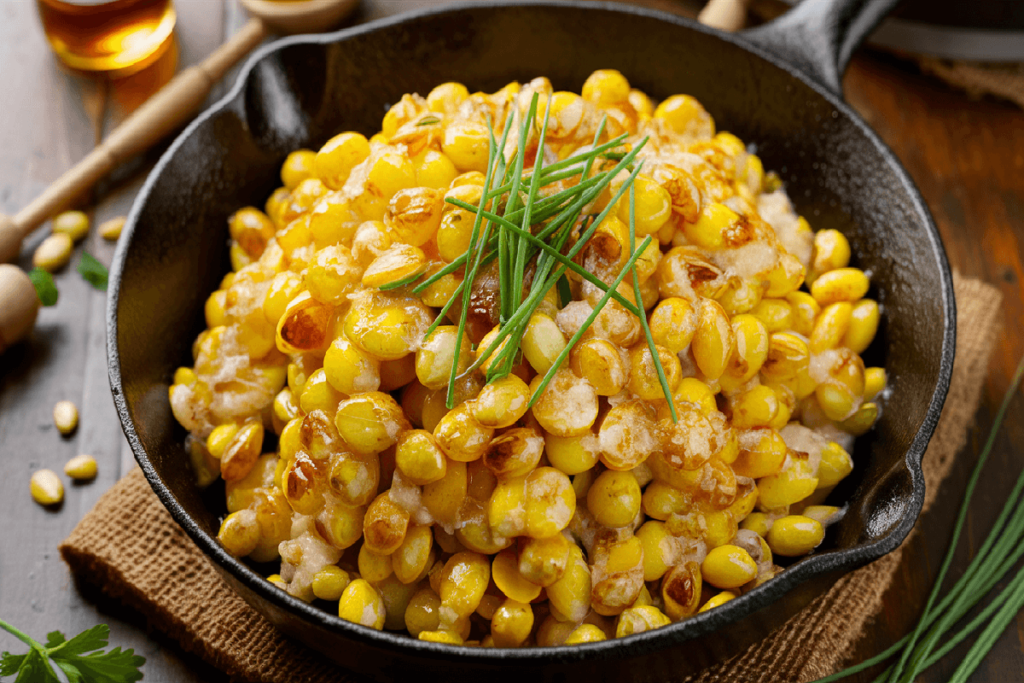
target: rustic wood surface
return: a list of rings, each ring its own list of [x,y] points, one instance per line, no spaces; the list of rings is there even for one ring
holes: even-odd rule
[[[100,495],[135,464],[118,424],[107,383],[104,328],[105,294],[92,289],[74,272],[78,257],[56,278],[61,294],[59,305],[42,311],[33,338],[0,356],[0,455],[5,475],[0,480],[0,616],[38,638],[54,628],[74,633],[100,622],[111,624],[111,643],[135,649],[146,657],[146,682],[217,682],[225,678],[120,606],[74,581],[55,549]],[[942,233],[951,263],[964,274],[996,284],[1004,294],[1004,325],[996,347],[975,429],[931,512],[923,518],[879,619],[864,635],[857,650],[858,661],[881,650],[907,632],[921,610],[944,551],[965,481],[1024,345],[1024,304],[1020,287],[1024,271],[1024,112],[1006,103],[986,100],[976,101],[920,73],[913,64],[875,53],[856,57],[846,79],[846,97],[890,145],[916,181]],[[0,134],[0,212],[13,213],[97,144],[110,129],[176,70],[200,60],[244,22],[245,15],[234,3],[215,0],[174,0],[178,11],[178,48],[146,71],[117,82],[95,81],[64,71],[50,55],[31,0],[1,0],[0,5],[0,92],[4,93]],[[957,577],[986,532],[1021,467],[1019,443],[1024,442],[1024,401],[1018,396],[994,453],[951,575]],[[77,453],[91,453],[100,462],[99,477],[91,483],[69,486],[62,509],[50,512],[33,504],[28,494],[28,475],[39,467],[59,468]],[[123,167],[81,202],[97,222],[125,213],[161,148]],[[1007,681],[1024,679],[1024,617],[1017,617],[971,680]],[[51,406],[60,399],[74,400],[81,410],[81,425],[74,435],[63,439],[52,425]],[[434,0],[367,0],[353,21],[363,21],[438,2]],[[946,680],[966,649],[962,647],[920,679],[928,682]],[[83,248],[109,264],[114,248],[93,232]],[[33,248],[44,238],[44,229],[26,240],[20,264],[28,267]],[[693,11],[667,0],[648,0],[644,3],[670,10]],[[19,647],[17,642],[0,634],[0,649]]]

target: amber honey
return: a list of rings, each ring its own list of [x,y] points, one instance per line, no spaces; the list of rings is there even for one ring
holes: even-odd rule
[[[161,56],[172,43],[176,14],[171,0],[37,0],[40,17],[49,43],[58,57],[71,68],[86,71],[110,73],[114,75],[126,75],[147,66]]]

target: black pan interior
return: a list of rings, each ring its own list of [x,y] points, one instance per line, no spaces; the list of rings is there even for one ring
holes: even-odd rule
[[[780,173],[797,208],[815,228],[838,228],[851,239],[855,264],[872,272],[872,293],[884,306],[883,324],[867,361],[888,368],[892,393],[876,429],[857,443],[855,472],[834,493],[836,501],[853,501],[845,519],[831,530],[821,551],[730,607],[637,639],[647,649],[713,632],[726,624],[759,613],[808,577],[861,564],[896,547],[916,520],[924,491],[918,462],[938,415],[951,367],[953,314],[950,276],[936,231],[908,177],[884,146],[845,105],[739,43],[680,19],[617,6],[572,4],[512,6],[494,4],[430,13],[328,36],[291,38],[258,54],[236,90],[183,133],[151,176],[135,204],[117,259],[110,303],[111,379],[129,439],[152,482],[178,519],[207,552],[245,584],[256,586],[213,542],[221,509],[207,503],[191,482],[182,445],[184,435],[168,408],[167,389],[176,366],[191,364],[190,345],[203,326],[203,302],[228,269],[226,219],[246,203],[260,206],[279,182],[277,171],[287,152],[299,147],[315,148],[341,130],[375,133],[388,106],[409,91],[425,94],[440,82],[458,79],[472,89],[492,91],[512,81],[547,75],[558,89],[579,90],[587,75],[597,68],[618,68],[637,87],[660,99],[678,92],[696,96],[715,118],[717,126],[754,145],[766,168]],[[257,591],[292,612],[307,612],[261,587]],[[332,630],[352,633],[352,629],[325,615],[321,618]],[[813,594],[785,611],[798,610]]]

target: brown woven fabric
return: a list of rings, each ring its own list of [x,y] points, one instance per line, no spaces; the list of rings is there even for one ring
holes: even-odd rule
[[[974,98],[989,95],[1006,99],[1024,108],[1024,63],[993,63],[956,61],[917,56],[916,60],[924,72],[932,74],[952,85],[961,88]]]
[[[137,468],[106,493],[61,546],[61,553],[79,579],[90,582],[144,614],[151,624],[237,680],[265,683],[349,682],[357,679],[314,652],[282,635],[246,603],[225,582],[164,509]],[[746,653],[690,679],[687,683],[782,683],[812,680],[840,669],[867,622],[880,610],[882,598],[900,562],[901,549],[849,575],[767,639],[751,647]],[[957,354],[952,382],[941,420],[924,460],[929,505],[963,443],[980,395],[999,310],[1000,293],[982,282],[954,277],[959,312]]]

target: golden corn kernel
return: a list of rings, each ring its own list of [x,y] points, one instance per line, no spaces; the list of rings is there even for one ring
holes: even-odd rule
[[[849,325],[843,340],[843,345],[856,353],[861,354],[869,347],[877,332],[880,316],[880,310],[877,302],[870,299],[863,299],[855,303],[852,307]]]
[[[396,457],[396,466],[411,483],[418,485],[428,484],[443,478],[447,472],[447,458],[432,435],[424,430],[410,430],[402,435],[397,444]]]
[[[489,151],[489,131],[483,124],[467,121],[452,124],[446,127],[442,143],[442,149],[445,155],[449,157],[460,172],[475,171],[482,172],[486,170]]]
[[[78,409],[72,401],[63,400],[55,404],[53,410],[53,417],[54,423],[60,433],[65,436],[71,434],[77,428],[79,417]]]
[[[519,647],[524,644],[533,627],[534,621],[534,616],[531,606],[527,603],[506,599],[494,614],[491,621],[491,633],[496,647]]]
[[[641,398],[649,401],[664,398],[665,394],[664,388],[661,383],[659,373],[649,346],[645,344],[638,344],[629,350],[629,361],[630,369],[627,387],[630,392]],[[669,394],[678,386],[682,378],[681,365],[677,354],[664,347],[654,346],[667,382]]]
[[[468,404],[474,418],[483,426],[497,429],[510,427],[523,417],[527,411],[530,398],[530,389],[523,380],[513,374],[486,384],[477,397]]]
[[[313,175],[313,167],[316,154],[310,150],[301,149],[289,154],[286,159],[281,168],[280,174],[283,185],[289,190],[294,190],[300,183]]]
[[[491,577],[491,564],[486,556],[472,552],[460,552],[449,558],[441,571],[440,590],[438,591],[442,607],[442,624],[444,624],[444,609],[449,609],[456,615],[462,617],[472,614],[479,606]]]
[[[468,477],[466,463],[456,461],[448,461],[446,474],[437,481],[424,485],[422,495],[422,502],[436,522],[443,525],[454,525],[461,507],[467,496]]]
[[[537,398],[531,413],[548,433],[564,437],[585,435],[597,419],[598,411],[598,395],[592,384],[577,376],[568,368],[564,367],[558,370],[545,389]],[[544,376],[538,375],[530,384],[531,396],[537,396]]]
[[[767,476],[758,480],[757,484],[759,504],[767,509],[781,509],[799,502],[811,495],[818,488],[819,480],[811,468],[806,455],[797,451],[790,451],[788,460],[782,471],[776,474]]]
[[[761,320],[752,315],[741,314],[733,317],[732,328],[735,340],[735,345],[726,370],[721,378],[723,389],[733,390],[745,384],[757,374],[767,359],[770,345],[769,331]]]
[[[575,475],[589,470],[597,463],[599,455],[598,440],[595,435],[588,433],[581,436],[561,437],[545,433],[545,452],[551,465],[568,475]]]
[[[394,552],[400,547],[406,536],[410,518],[409,512],[395,503],[386,491],[379,495],[370,505],[363,520],[364,548],[378,555],[389,555]]]
[[[699,608],[698,613],[702,613],[710,610],[722,605],[731,600],[735,599],[736,595],[729,591],[722,591],[712,597],[703,605]]]
[[[861,299],[867,293],[869,286],[869,281],[867,276],[862,270],[854,268],[839,268],[820,275],[814,281],[811,286],[811,294],[819,304],[823,306],[840,301],[852,302]]]
[[[665,612],[670,619],[679,620],[695,614],[698,609],[702,584],[702,577],[699,565],[693,561],[687,561],[670,569],[662,581],[662,597],[665,607]]]
[[[634,181],[632,190],[635,195],[635,206],[634,210],[636,237],[641,237],[655,233],[668,221],[672,214],[672,198],[668,191],[659,185],[650,177],[643,175],[638,175]],[[629,193],[620,202],[618,209],[618,216],[621,221],[628,225],[630,220],[630,212]]]
[[[369,144],[365,137],[359,133],[347,132],[333,137],[321,148],[314,158],[313,169],[319,179],[327,186],[335,190],[340,190],[344,185],[352,169],[367,158],[370,152]]]
[[[741,219],[739,214],[722,204],[712,203],[705,207],[695,223],[683,223],[683,231],[690,242],[704,249],[715,250],[723,248],[727,242],[726,235],[740,223]]]
[[[64,487],[58,476],[53,471],[46,469],[40,469],[32,473],[30,480],[30,490],[33,500],[42,506],[56,505],[62,502],[64,494]]]
[[[489,447],[494,433],[493,429],[483,425],[474,418],[469,403],[458,406],[441,418],[434,430],[433,435],[441,449],[453,460],[464,462],[470,462],[481,458]]]
[[[92,479],[96,477],[98,466],[96,460],[90,455],[81,454],[68,461],[64,467],[64,471],[68,476],[77,481],[83,481]]]
[[[653,451],[658,450],[659,441],[650,408],[644,401],[633,400],[613,406],[605,416],[598,434],[601,461],[610,469],[622,471],[631,469],[643,463]]]
[[[62,212],[53,218],[52,225],[52,230],[54,234],[65,234],[69,236],[73,242],[77,242],[85,238],[88,234],[90,226],[90,221],[88,217],[84,212],[75,210]]]
[[[70,236],[65,233],[58,233],[49,236],[43,240],[34,252],[32,261],[34,266],[52,273],[62,268],[69,262],[73,247],[73,241]]]
[[[872,428],[879,415],[879,409],[877,404],[872,402],[863,402],[853,415],[847,418],[840,423],[840,427],[845,431],[855,436],[860,436],[866,433]]]
[[[849,329],[852,313],[852,305],[848,302],[837,302],[824,307],[821,313],[815,322],[809,341],[809,348],[812,353],[817,353],[838,347],[843,341]]]
[[[524,356],[536,372],[543,376],[549,371],[555,360],[565,347],[566,341],[558,327],[552,319],[546,315],[538,313],[531,316],[521,342],[521,348]]]
[[[255,550],[260,539],[260,527],[258,523],[256,513],[250,509],[246,509],[229,514],[222,523],[218,535],[218,539],[228,552],[235,557],[243,557],[249,555]]]
[[[423,641],[454,645],[463,645],[465,641],[458,633],[447,630],[428,631],[424,630],[418,634],[418,639]]]
[[[414,526],[407,531],[406,536],[399,548],[390,556],[394,573],[397,579],[404,584],[410,584],[415,582],[425,575],[432,557],[433,541],[433,533],[430,526]]]
[[[763,378],[771,382],[783,382],[795,379],[800,372],[808,367],[810,359],[810,351],[807,344],[799,337],[793,334],[781,332],[777,332],[770,336],[768,355],[760,371]]]
[[[711,300],[703,300],[700,307],[697,328],[691,346],[695,360],[702,373],[710,379],[716,379],[722,376],[735,347],[735,336],[728,316],[720,304]]]
[[[821,311],[821,307],[809,293],[796,291],[786,295],[786,301],[791,305],[791,323],[793,331],[806,337],[810,336],[813,330],[815,321]]]
[[[391,555],[385,554],[379,554],[372,551],[365,543],[359,550],[357,561],[359,576],[376,585],[388,577],[393,573],[392,559]]]
[[[887,383],[887,376],[884,368],[876,367],[865,368],[865,378],[864,401],[873,401],[885,390]]]
[[[689,95],[679,94],[667,98],[658,105],[654,113],[654,117],[663,120],[671,130],[676,133],[692,139],[704,139],[712,137],[715,132],[714,121],[697,99]]]
[[[775,521],[769,530],[766,539],[771,550],[774,554],[788,557],[794,557],[807,554],[820,544],[824,535],[824,529],[818,521],[799,515],[790,515]]]
[[[764,513],[757,512],[753,512],[743,519],[740,525],[742,529],[750,530],[756,532],[762,539],[766,536],[772,524],[772,520]]]
[[[351,581],[348,572],[335,565],[327,565],[314,575],[311,586],[315,597],[322,600],[334,601],[339,600],[345,589]]]
[[[634,606],[626,609],[618,616],[616,628],[616,637],[622,637],[655,629],[670,624],[671,620],[656,607],[649,605],[644,606]]]
[[[599,396],[610,396],[618,393],[625,386],[628,376],[620,349],[608,340],[594,338],[583,340],[574,347],[570,356],[570,366],[577,375],[585,379],[592,385]]]
[[[732,425],[739,429],[749,429],[768,426],[774,419],[778,412],[779,406],[777,394],[769,386],[759,385],[730,399],[730,408],[732,412]]]
[[[607,637],[604,632],[598,627],[592,624],[581,624],[574,629],[564,641],[564,645],[571,645],[594,642],[605,641]]]
[[[339,601],[339,618],[378,630],[383,630],[386,613],[383,600],[379,592],[369,582],[360,578],[349,583],[343,591]]]
[[[641,500],[641,491],[636,479],[631,473],[608,470],[597,477],[587,494],[587,507],[599,523],[610,528],[625,527],[633,522],[640,510]]]
[[[772,428],[749,430],[740,436],[740,450],[736,461],[732,464],[732,468],[736,475],[757,479],[777,473],[782,467],[788,453],[788,449],[785,442],[779,432]]]
[[[853,470],[853,462],[849,453],[835,442],[829,442],[822,450],[818,473],[818,487],[823,488],[828,488],[836,485]]]
[[[651,314],[649,322],[653,339],[656,344],[667,348],[674,353],[679,353],[689,346],[694,336],[697,326],[697,317],[690,302],[685,299],[677,297],[671,297],[661,300]]]
[[[850,261],[851,250],[848,240],[843,234],[836,230],[819,230],[814,237],[814,252],[811,267],[812,274],[815,278],[828,272],[846,267]]]
[[[395,444],[402,432],[409,428],[409,424],[397,402],[390,395],[377,391],[373,391],[356,395],[339,403],[334,422],[338,432],[353,451],[365,455],[376,454]]]

